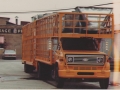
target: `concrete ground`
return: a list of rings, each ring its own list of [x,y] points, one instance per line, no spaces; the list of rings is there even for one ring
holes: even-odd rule
[[[30,74],[24,73],[24,68],[22,62],[21,64],[21,60],[13,60],[15,61],[11,60],[9,61],[7,60],[3,60],[5,61],[0,61],[0,89],[52,89],[56,88],[56,87],[45,82],[40,80],[29,80],[25,78],[30,78],[31,76]]]

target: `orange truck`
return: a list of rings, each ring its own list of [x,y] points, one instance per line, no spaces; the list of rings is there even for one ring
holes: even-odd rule
[[[57,88],[62,88],[66,79],[75,79],[78,81],[90,81],[99,82],[102,89],[104,89],[108,88],[109,82],[110,72],[110,68],[109,57],[106,53],[102,52],[100,52],[100,48],[101,40],[104,38],[108,38],[113,39],[114,35],[113,27],[113,14],[107,13],[106,12],[100,13],[91,13],[92,11],[83,13],[85,12],[81,11],[87,8],[88,9],[94,10],[101,9],[97,11],[99,11],[112,10],[109,8],[89,7],[76,7],[75,11],[73,12],[61,12],[55,13],[45,16],[26,25],[22,27],[22,62],[24,65],[24,70],[26,73],[30,73],[34,70],[38,71],[37,72],[38,79],[48,79],[53,78],[56,82]]]

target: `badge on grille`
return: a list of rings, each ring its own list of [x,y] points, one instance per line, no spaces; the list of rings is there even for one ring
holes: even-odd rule
[[[99,63],[103,62],[103,58],[97,58],[97,61],[95,62]]]
[[[84,58],[83,61],[88,61],[88,59],[86,58]]]

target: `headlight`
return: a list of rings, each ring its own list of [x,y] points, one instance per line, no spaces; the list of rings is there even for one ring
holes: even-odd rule
[[[104,61],[104,57],[97,57],[97,61],[95,62],[99,63],[103,63]]]
[[[73,57],[68,57],[68,62],[73,62]]]

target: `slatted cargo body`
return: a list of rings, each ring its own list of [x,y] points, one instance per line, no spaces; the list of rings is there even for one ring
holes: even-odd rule
[[[34,22],[29,24],[28,24],[23,27],[22,32],[22,60],[26,61],[31,64],[32,64],[35,59],[35,45],[36,47],[35,43],[36,45],[34,37],[36,28],[36,22]]]
[[[36,28],[37,26],[36,31],[36,36],[35,34],[36,42],[36,60],[45,62],[49,64],[52,64],[52,58],[53,54],[52,47],[51,45],[53,44],[52,39],[53,41],[53,37],[57,37],[58,38],[58,28],[59,30],[58,23],[59,19],[58,21],[58,15],[53,15],[51,16],[42,18],[42,19],[36,21]],[[57,35],[55,35],[56,33]]]

